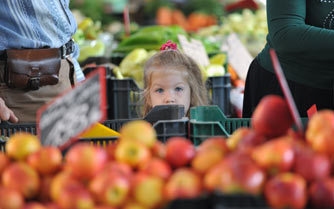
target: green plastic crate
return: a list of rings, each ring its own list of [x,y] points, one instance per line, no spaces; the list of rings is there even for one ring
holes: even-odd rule
[[[192,107],[190,110],[190,121],[189,119],[190,127],[190,131],[189,136],[193,143],[197,145],[201,143],[204,140],[212,136],[223,136],[228,137],[237,129],[241,127],[251,127],[251,118],[231,118],[227,117],[217,105],[210,105],[208,106],[202,106]],[[308,118],[300,118],[305,130],[307,126]],[[291,128],[296,129],[295,124]]]
[[[190,127],[190,131],[189,136],[195,145],[199,145],[202,141],[212,136],[223,136],[227,137],[231,135],[234,131],[240,127],[250,127],[250,118],[230,118],[226,117],[220,108],[216,105],[210,105],[208,106],[198,106],[190,108],[190,121],[189,119]]]

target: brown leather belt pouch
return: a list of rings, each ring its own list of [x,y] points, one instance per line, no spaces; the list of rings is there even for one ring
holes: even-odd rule
[[[13,88],[25,90],[36,90],[43,86],[48,85],[54,85],[58,83],[59,79],[59,74],[61,62],[61,57],[59,48],[46,48],[44,49],[10,49],[6,50],[7,59],[6,63],[5,72],[5,81],[8,87]]]

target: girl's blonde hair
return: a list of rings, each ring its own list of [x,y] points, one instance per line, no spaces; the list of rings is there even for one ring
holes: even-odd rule
[[[152,73],[161,70],[173,70],[180,71],[188,83],[191,92],[191,96],[190,107],[194,106],[207,105],[208,103],[208,99],[207,92],[204,81],[203,82],[201,71],[197,63],[191,58],[177,49],[170,49],[166,50],[160,51],[154,55],[145,63],[144,70],[144,87],[143,98],[144,102],[143,111],[144,117],[152,108],[150,102],[149,89],[151,85],[152,81]],[[189,117],[189,111],[185,114]]]

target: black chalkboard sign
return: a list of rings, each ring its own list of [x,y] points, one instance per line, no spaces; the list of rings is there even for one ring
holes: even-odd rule
[[[48,104],[40,108],[37,113],[37,117],[38,123],[37,132],[42,144],[46,146],[64,146],[68,144],[88,128],[97,122],[105,120],[107,111],[106,98],[106,86],[105,69],[101,68],[88,75],[90,76],[82,83],[81,83],[74,88],[56,98]]]

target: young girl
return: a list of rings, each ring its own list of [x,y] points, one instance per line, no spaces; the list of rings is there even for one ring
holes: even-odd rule
[[[145,116],[155,105],[175,104],[184,105],[186,116],[189,116],[189,110],[191,106],[207,105],[208,103],[207,91],[205,87],[199,67],[195,61],[185,54],[178,50],[176,44],[169,41],[161,47],[160,51],[151,57],[146,63],[144,67],[144,106],[143,110]]]

